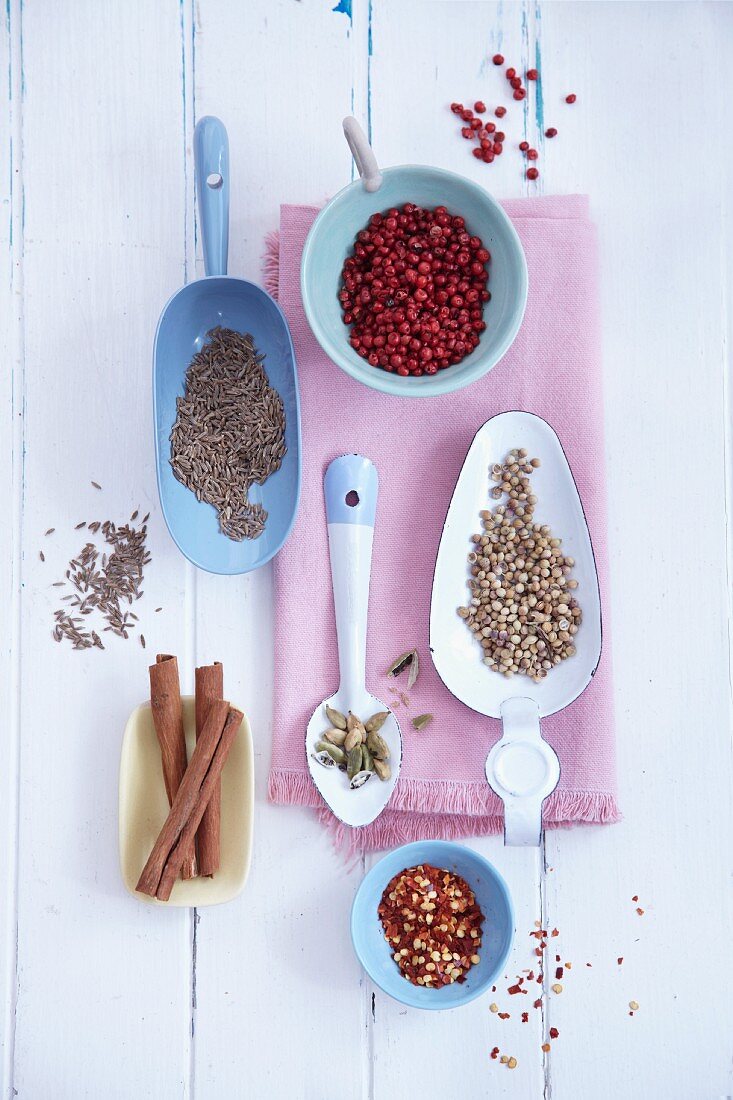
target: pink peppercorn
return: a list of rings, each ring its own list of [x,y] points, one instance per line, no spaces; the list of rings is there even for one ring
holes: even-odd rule
[[[496,53],[492,59],[494,64],[498,66],[502,65],[504,62],[504,57],[500,53]]]
[[[558,132],[556,128],[550,126],[545,132],[545,136],[548,138],[554,138]]]
[[[479,114],[485,113],[486,109],[485,103],[482,101],[476,101],[474,105],[474,111]]]
[[[527,169],[526,175],[528,179],[532,180],[536,180],[539,175],[539,170],[535,167],[531,167]]]
[[[526,75],[528,80],[535,81],[538,79],[538,69],[532,68],[528,70]]]
[[[570,94],[565,97],[565,102],[569,104],[572,104],[576,102],[577,96],[574,94]]]
[[[498,106],[495,110],[496,117],[503,118],[506,114],[506,108],[503,106]]]

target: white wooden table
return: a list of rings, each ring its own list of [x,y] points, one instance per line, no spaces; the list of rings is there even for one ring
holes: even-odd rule
[[[4,246],[0,288],[1,590],[2,594],[0,820],[3,1095],[32,1100],[267,1097],[318,1100],[519,1097],[714,1099],[731,1095],[732,782],[729,577],[731,192],[730,120],[733,8],[728,4],[435,2],[408,0],[336,0],[127,0],[10,0],[0,34],[0,234]],[[265,232],[276,226],[280,201],[320,202],[347,182],[352,168],[339,123],[351,111],[368,123],[381,162],[424,161],[465,172],[499,195],[588,191],[600,229],[612,592],[621,825],[553,832],[540,852],[504,851],[497,837],[474,842],[507,875],[517,904],[516,950],[508,972],[529,965],[533,921],[560,928],[559,952],[574,965],[560,997],[550,993],[528,1024],[496,1019],[484,998],[454,1013],[417,1014],[376,993],[351,955],[347,911],[364,867],[346,870],[310,813],[267,805],[273,669],[270,571],[235,579],[198,574],[177,552],[164,527],[154,483],[150,389],[151,344],[157,317],[169,294],[202,269],[196,241],[191,137],[196,118],[212,112],[226,120],[233,154],[231,272],[258,279]],[[178,650],[183,669],[215,656],[225,661],[232,697],[247,706],[256,735],[257,801],[254,864],[244,894],[229,906],[199,911],[150,909],[124,893],[117,864],[117,769],[123,721],[145,692],[147,660],[160,648]],[[136,507],[152,510],[152,562],[142,604],[147,653],[134,641],[76,654],[50,640],[54,580],[77,545],[73,524],[100,512],[122,520]],[[562,131],[541,153],[539,186],[524,181],[515,149],[489,167],[473,162],[446,107],[451,100],[500,102],[501,77],[488,60],[498,48],[521,71],[541,58],[545,121]],[[488,1058],[493,1045],[519,1058],[514,1072]],[[548,1056],[540,1049],[549,1025],[561,1031]]]

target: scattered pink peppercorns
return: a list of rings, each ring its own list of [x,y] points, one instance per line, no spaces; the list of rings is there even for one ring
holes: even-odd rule
[[[494,65],[499,66],[504,63],[504,57],[500,53],[496,53],[492,58]]]
[[[531,180],[536,180],[539,175],[539,170],[535,167],[529,167],[526,172],[526,177]]]
[[[495,113],[496,117],[501,118],[506,115],[506,107],[502,106],[496,106]]]
[[[518,89],[522,87],[522,83],[521,78],[515,76],[510,79],[510,84],[513,89]]]
[[[490,134],[494,133],[496,130],[496,124],[491,121],[487,121],[484,127],[485,131]]]
[[[494,140],[503,143],[505,140],[506,134],[502,131],[497,130],[494,135]]]
[[[461,130],[462,137],[465,139],[469,139],[473,138],[474,132],[471,127],[463,127]]]
[[[509,67],[506,71],[506,78],[510,81],[516,77],[516,71],[513,67]]]
[[[529,148],[526,155],[528,159],[534,161],[538,159],[538,154],[537,150],[533,148]]]
[[[464,108],[462,104],[456,102],[452,102],[450,106],[451,111],[455,114],[461,114]]]
[[[538,80],[538,71],[535,67],[527,70],[527,80],[534,81]]]
[[[513,98],[518,101],[523,100],[526,96],[526,92],[524,88],[519,88],[513,92]]]
[[[576,94],[573,93],[566,96],[564,101],[569,104],[575,103],[577,98]]]
[[[486,105],[483,101],[479,100],[474,103],[474,110],[477,114],[481,114],[485,113],[486,109]]]
[[[493,147],[493,151],[495,155],[501,155],[503,151],[503,144],[499,142],[495,142]]]
[[[526,152],[530,147],[528,142],[527,141],[523,141],[519,143],[519,149],[524,152]]]
[[[349,341],[357,354],[373,366],[401,376],[431,374],[459,362],[475,348],[485,327],[482,305],[489,300],[487,263],[492,258],[479,237],[469,234],[463,217],[450,214],[444,205],[429,210],[407,202],[403,206],[372,215],[366,227],[357,234],[352,254],[345,260],[339,297],[345,325],[351,326]]]
[[[555,127],[549,127],[545,132],[545,136],[548,138],[553,138],[557,135],[558,131]]]

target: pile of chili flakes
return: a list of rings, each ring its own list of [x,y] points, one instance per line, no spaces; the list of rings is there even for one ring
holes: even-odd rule
[[[394,876],[385,889],[378,907],[378,913],[395,961],[404,977],[413,984],[435,988],[465,981],[466,972],[481,959],[478,952],[481,945],[484,916],[469,885],[460,877],[446,870],[426,864],[407,869]]]

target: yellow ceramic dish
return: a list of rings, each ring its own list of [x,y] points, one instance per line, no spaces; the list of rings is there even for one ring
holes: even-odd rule
[[[241,892],[248,874],[251,856],[254,802],[254,772],[251,730],[246,716],[242,721],[222,773],[221,828],[221,851],[220,868],[213,877],[176,881],[169,902],[162,902],[137,892],[135,888],[141,872],[168,813],[169,808],[162,773],[160,750],[153,723],[150,705],[146,703],[133,711],[126,725],[122,747],[119,782],[119,851],[122,876],[127,889],[139,900],[162,906],[205,906],[229,901]],[[183,696],[183,714],[189,760],[195,743],[195,705],[193,696]]]

